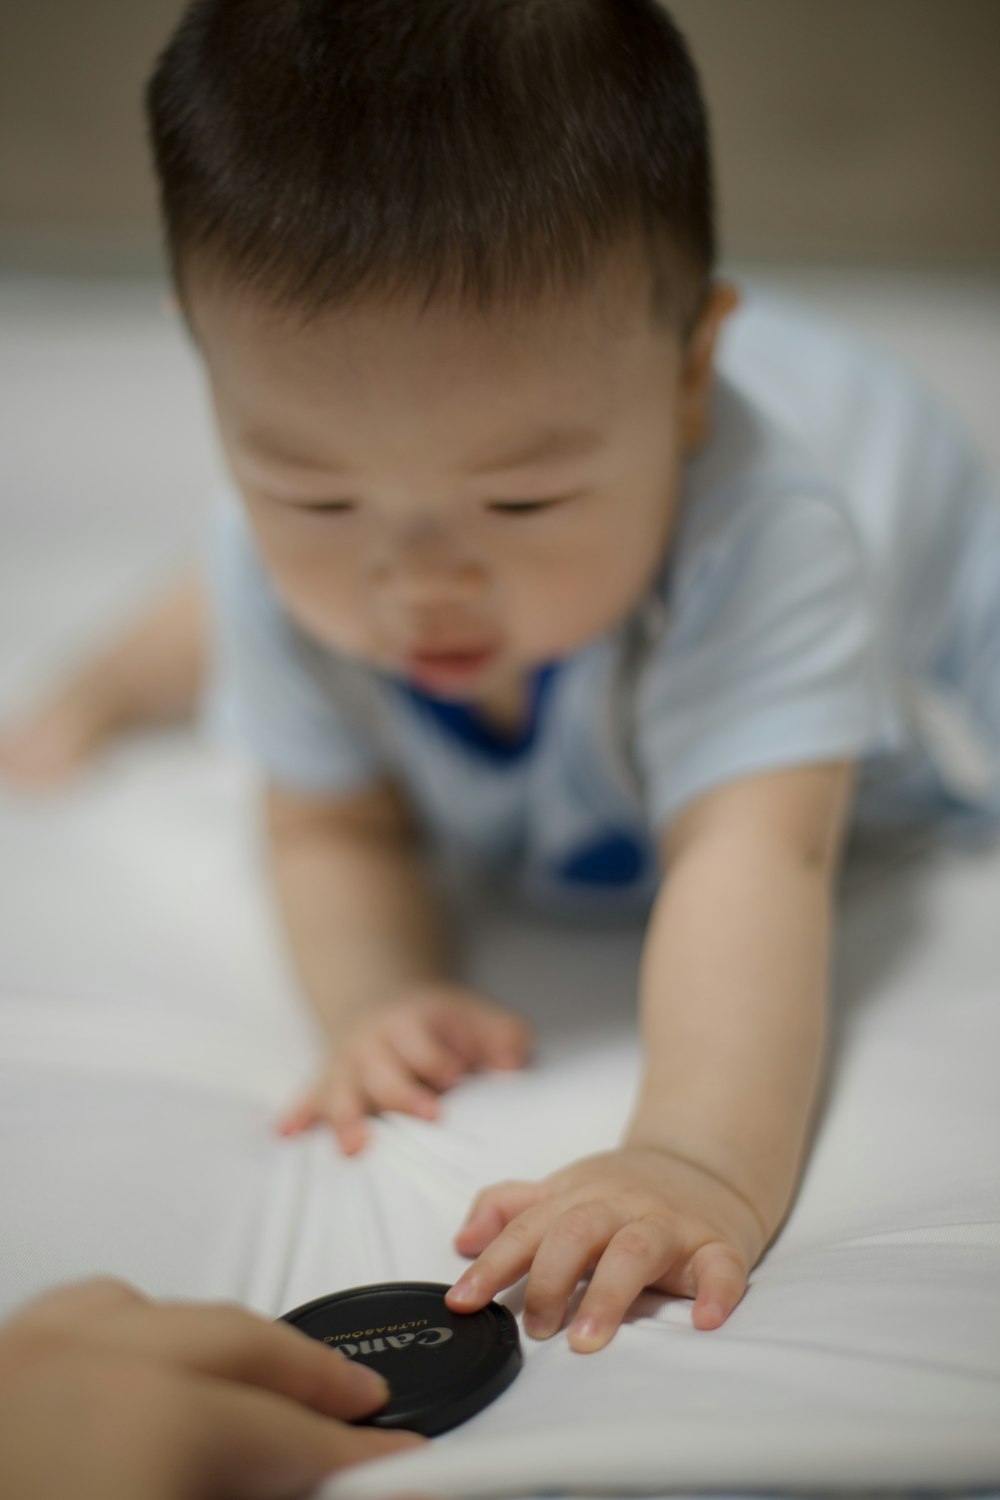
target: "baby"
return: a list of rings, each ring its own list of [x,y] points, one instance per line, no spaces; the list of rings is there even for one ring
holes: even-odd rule
[[[146,96],[177,304],[205,367],[229,478],[210,519],[207,612],[195,578],[5,744],[10,775],[65,771],[114,731],[192,708],[205,680],[212,719],[260,762],[276,888],[301,978],[330,1043],[314,1083],[282,1122],[288,1133],[325,1120],[349,1154],[365,1144],[365,1116],[388,1109],[435,1117],[439,1096],[475,1067],[519,1067],[529,1055],[529,1023],[454,980],[426,856],[440,849],[548,907],[646,914],[639,992],[642,1080],[622,1142],[536,1182],[506,1181],[479,1193],[454,1243],[475,1261],[447,1296],[455,1310],[473,1310],[526,1273],[526,1329],[541,1338],[557,1331],[580,1278],[591,1276],[568,1340],[580,1352],[602,1348],[644,1287],[694,1299],[694,1327],[718,1329],[789,1212],[804,1163],[824,1064],[834,895],[847,834],[860,824],[955,813],[1000,818],[1000,505],[989,478],[939,411],[863,352],[844,356],[840,385],[829,375],[846,344],[766,343],[741,374],[719,368],[720,335],[740,297],[716,272],[711,161],[703,96],[683,39],[655,0],[195,0],[158,62]],[[894,470],[878,446],[890,429],[907,451]]]

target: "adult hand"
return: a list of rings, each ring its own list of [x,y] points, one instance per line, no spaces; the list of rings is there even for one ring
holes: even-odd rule
[[[0,1492],[6,1500],[49,1500],[64,1493],[78,1500],[287,1500],[308,1494],[328,1473],[425,1443],[420,1435],[347,1425],[384,1405],[386,1393],[365,1369],[288,1325],[269,1321],[235,1304],[155,1303],[121,1281],[97,1279],[60,1288],[32,1301],[0,1328]]]
[[[525,1327],[533,1337],[546,1338],[560,1330],[568,1300],[584,1273],[596,1266],[567,1338],[578,1352],[594,1352],[611,1341],[631,1303],[645,1287],[695,1299],[693,1325],[704,1330],[720,1327],[742,1298],[751,1269],[767,1245],[765,1227],[752,1205],[739,1193],[697,1165],[664,1149],[621,1148],[584,1158],[538,1182],[505,1181],[479,1193],[453,1243],[461,1253],[479,1256],[446,1294],[446,1302],[454,1311],[473,1312],[529,1271],[525,1297]]]
[[[438,1094],[452,1087],[464,1074],[482,1067],[518,1068],[528,1059],[533,1030],[522,1017],[463,986],[443,982],[423,985],[393,1000],[347,1017],[333,1039],[330,1056],[320,1077],[277,1124],[282,1135],[295,1134],[321,1120],[331,1125],[345,1154],[354,1155],[367,1143],[366,1115],[390,1109],[434,1120],[439,1112]]]

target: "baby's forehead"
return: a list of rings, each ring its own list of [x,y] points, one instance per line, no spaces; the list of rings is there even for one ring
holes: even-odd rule
[[[623,425],[623,414],[656,392],[660,414],[672,388],[679,352],[648,319],[646,303],[638,291],[632,301],[580,297],[480,313],[450,302],[423,304],[417,299],[349,302],[304,317],[299,309],[277,306],[250,292],[222,284],[199,287],[191,301],[197,338],[211,378],[218,409],[233,431],[267,432],[280,439],[268,447],[313,451],[318,431],[335,429],[366,455],[385,441],[425,452],[461,447],[464,464],[506,462],[508,451],[544,449],[547,455],[585,456],[585,434]],[[323,452],[337,445],[324,439]]]
[[[617,345],[651,337],[670,340],[670,330],[654,306],[648,263],[632,254],[617,255],[581,285],[512,293],[481,306],[471,297],[448,287],[362,290],[327,301],[303,302],[290,288],[240,283],[213,262],[193,260],[184,268],[184,303],[197,339],[225,336],[233,341],[262,340],[314,349],[364,340],[387,351],[404,338],[470,348],[511,345],[552,353],[564,348],[608,350]]]

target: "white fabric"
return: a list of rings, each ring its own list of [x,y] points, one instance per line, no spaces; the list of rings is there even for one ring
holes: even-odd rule
[[[540,1043],[529,1070],[470,1077],[446,1097],[439,1123],[392,1114],[376,1122],[373,1149],[348,1162],[324,1133],[283,1142],[270,1129],[275,1114],[311,1075],[319,1034],[297,998],[260,855],[253,774],[194,736],[184,733],[137,738],[68,790],[44,800],[0,788],[0,1315],[52,1284],[96,1273],[120,1275],[155,1297],[238,1300],[270,1318],[334,1289],[386,1279],[452,1280],[467,1263],[450,1241],[476,1190],[503,1177],[535,1177],[617,1141],[638,1076],[634,997],[640,928],[540,921],[509,910],[470,911],[463,927],[472,978],[535,1021]],[[955,1492],[1000,1484],[1000,1093],[996,1082],[1000,1035],[1000,848],[940,848],[921,856],[902,842],[854,851],[836,945],[834,1048],[818,1130],[793,1212],[731,1319],[715,1333],[692,1329],[689,1300],[642,1294],[612,1344],[595,1356],[574,1355],[562,1334],[538,1344],[522,1334],[526,1368],[496,1403],[420,1452],[346,1472],[316,1492],[330,1500],[376,1495],[607,1495],[881,1490]],[[120,521],[62,541],[48,518],[38,531],[5,523],[0,559],[0,700],[70,656],[104,604],[101,588],[120,601],[151,566],[152,508],[123,553],[100,550],[127,532],[138,488],[121,483]],[[120,394],[142,385],[142,361],[133,342],[118,371],[67,387],[64,398],[117,414]],[[50,391],[24,416],[21,360],[1,392],[20,432],[52,422]],[[55,450],[26,443],[24,473],[54,474]],[[109,347],[108,324],[98,317],[87,335],[95,370]],[[81,464],[72,448],[50,498],[52,515]],[[520,1316],[523,1282],[500,1296]]]
[[[377,1122],[373,1149],[347,1162],[325,1134],[281,1142],[269,1122],[309,1073],[315,1031],[295,1003],[252,838],[255,784],[247,773],[180,737],[120,750],[84,790],[40,807],[5,794],[0,802],[3,855],[0,1168],[2,1301],[5,1311],[49,1284],[101,1271],[122,1275],[153,1296],[236,1299],[271,1317],[331,1290],[387,1279],[452,1280],[465,1263],[450,1241],[476,1189],[502,1177],[535,1177],[618,1139],[637,1078],[633,995],[639,928],[563,926],[496,909],[465,925],[474,978],[536,1021],[541,1042],[530,1070],[469,1078],[446,1097],[440,1124],[392,1114]],[[857,852],[838,941],[837,1025],[829,1095],[801,1194],[782,1235],[753,1274],[745,1300],[721,1331],[693,1331],[688,1300],[643,1293],[611,1346],[594,1357],[524,1337],[526,1368],[502,1399],[420,1455],[340,1477],[331,1495],[375,1495],[389,1488],[443,1494],[663,1491],[679,1486],[982,1485],[1000,1473],[1000,1183],[997,1172],[1000,951],[995,922],[1000,850],[979,854],[947,850],[862,882],[878,865]],[[523,1282],[501,1298],[520,1314]]]

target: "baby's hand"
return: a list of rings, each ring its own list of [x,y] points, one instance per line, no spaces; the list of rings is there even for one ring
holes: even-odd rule
[[[80,679],[71,683],[23,718],[0,729],[0,777],[36,789],[51,788],[66,780],[92,758],[116,730],[115,709],[89,680]]]
[[[367,1141],[364,1116],[384,1109],[407,1112],[433,1120],[438,1114],[438,1094],[453,1086],[464,1074],[480,1067],[515,1068],[522,1066],[530,1054],[533,1030],[523,1018],[462,986],[443,982],[418,986],[397,999],[351,1017],[337,1034],[324,1073],[276,1126],[282,1134],[292,1135],[323,1119],[333,1127],[345,1155],[355,1154]]]
[[[560,1331],[567,1301],[586,1272],[597,1264],[567,1337],[577,1352],[594,1352],[610,1342],[631,1302],[645,1288],[697,1299],[691,1319],[701,1330],[719,1328],[742,1298],[750,1271],[766,1247],[765,1227],[745,1198],[713,1175],[664,1149],[629,1147],[589,1156],[538,1182],[508,1181],[489,1187],[477,1196],[454,1242],[459,1252],[479,1257],[446,1294],[447,1305],[456,1312],[474,1312],[531,1269],[525,1293],[525,1327],[531,1336],[542,1339]]]

